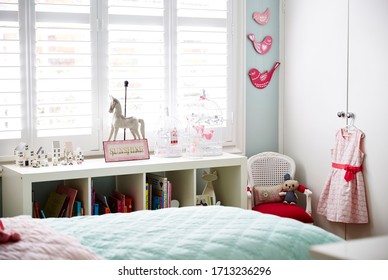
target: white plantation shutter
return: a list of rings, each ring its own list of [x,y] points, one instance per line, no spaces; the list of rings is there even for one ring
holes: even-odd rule
[[[168,79],[167,63],[168,59],[166,50],[165,7],[163,0],[108,0],[108,50],[109,58],[108,62],[109,76],[109,93],[120,100],[124,113],[125,107],[125,93],[124,82],[128,81],[126,109],[126,117],[133,116],[146,120],[146,138],[152,138],[153,132],[160,124],[160,117],[167,99]],[[120,130],[117,139],[123,139],[123,130]],[[131,139],[131,134],[125,139]]]
[[[27,142],[34,150],[42,146],[50,153],[52,141],[72,141],[74,147],[80,147],[87,155],[90,150],[101,154],[102,144],[109,134],[111,116],[108,112],[110,94],[120,100],[124,111],[126,102],[126,115],[144,119],[146,124],[146,136],[152,149],[156,129],[162,125],[162,117],[167,106],[170,114],[184,122],[190,104],[196,101],[205,89],[207,97],[218,104],[226,120],[224,137],[225,143],[233,145],[235,130],[232,116],[235,112],[236,96],[235,86],[232,82],[237,75],[231,71],[235,68],[235,54],[232,32],[232,6],[239,1],[223,0],[34,0],[29,1],[0,0],[0,158],[8,159],[19,142]],[[124,81],[128,81],[127,96],[125,101]],[[119,131],[118,140],[123,139],[123,130]],[[133,138],[128,132],[127,139]]]
[[[176,49],[176,76],[177,106],[183,114],[181,114],[181,118],[189,109],[194,99],[197,101],[205,89],[206,96],[219,106],[223,114],[224,119],[228,120],[227,112],[234,111],[229,107],[228,100],[230,96],[231,86],[228,81],[228,76],[230,73],[228,66],[230,63],[232,45],[228,35],[231,31],[231,20],[228,16],[228,0],[215,0],[211,1],[203,0],[177,0],[177,8],[176,31],[177,40]],[[223,134],[225,142],[232,141],[230,131],[225,130]],[[223,125],[226,126],[227,122]]]
[[[36,91],[35,102],[35,130],[38,143],[42,144],[53,139],[61,140],[66,139],[73,141],[75,145],[82,146],[85,150],[98,149],[98,136],[93,122],[96,118],[98,109],[95,96],[97,95],[93,88],[93,63],[93,33],[91,19],[92,13],[90,0],[35,0],[35,62],[35,87]]]
[[[229,73],[228,68],[230,61],[230,39],[227,33],[231,31],[231,20],[228,16],[228,0],[209,1],[205,0],[179,0],[175,1],[151,0],[129,0],[125,1],[115,0],[109,0],[109,24],[108,28],[109,38],[109,93],[120,99],[123,107],[125,103],[124,80],[128,80],[129,84],[127,95],[127,116],[134,116],[145,119],[148,133],[147,137],[152,138],[149,132],[154,131],[160,126],[165,107],[169,107],[169,112],[184,123],[190,104],[198,100],[203,91],[206,90],[207,96],[219,105],[226,120],[228,108],[228,97],[230,93],[230,85],[227,78]],[[230,133],[226,130],[225,136],[226,140],[231,141]]]
[[[1,143],[0,148],[0,153],[3,154],[14,148],[13,145],[17,144],[22,139],[23,115],[23,110],[21,82],[21,53],[19,41],[20,37],[19,32],[20,29],[18,11],[19,9],[17,0],[9,1],[0,0],[0,139]]]

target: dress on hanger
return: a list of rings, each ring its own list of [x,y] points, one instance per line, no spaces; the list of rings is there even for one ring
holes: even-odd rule
[[[332,170],[327,180],[320,196],[317,209],[317,213],[325,216],[329,221],[347,223],[368,223],[368,214],[364,179],[362,171],[362,166],[364,158],[364,154],[361,149],[364,133],[355,127],[353,130],[340,129],[336,134],[336,141],[335,146],[331,150],[332,166]]]

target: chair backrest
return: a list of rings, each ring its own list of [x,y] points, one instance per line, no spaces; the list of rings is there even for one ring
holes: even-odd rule
[[[279,153],[273,152],[263,152],[252,156],[247,160],[248,176],[248,184],[251,188],[255,185],[264,186],[269,186],[276,185],[280,184],[284,182],[284,175],[288,173],[293,180],[295,173],[295,169],[296,169],[294,160],[288,156]]]

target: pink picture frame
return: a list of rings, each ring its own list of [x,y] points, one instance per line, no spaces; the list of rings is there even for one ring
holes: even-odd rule
[[[103,144],[105,162],[116,162],[123,161],[140,160],[149,159],[150,157],[149,152],[148,143],[147,139],[139,139],[135,140],[131,140],[109,141],[104,141]]]

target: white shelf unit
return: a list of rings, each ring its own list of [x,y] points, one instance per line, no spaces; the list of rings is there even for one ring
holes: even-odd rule
[[[223,155],[210,157],[194,158],[181,157],[177,158],[161,158],[152,156],[146,160],[115,162],[106,163],[103,158],[85,160],[81,165],[53,166],[37,168],[27,167],[19,167],[15,165],[3,165],[2,183],[3,217],[9,217],[20,215],[32,215],[33,199],[38,202],[42,209],[50,191],[54,191],[59,182],[71,187],[78,189],[77,199],[83,200],[85,215],[91,215],[91,192],[93,187],[108,194],[113,188],[133,197],[133,211],[145,209],[145,191],[146,173],[164,173],[172,183],[172,199],[177,199],[182,207],[195,205],[198,185],[204,184],[197,181],[204,169],[217,170],[218,180],[213,182],[217,200],[221,201],[222,205],[246,208],[247,165],[245,156],[224,153]],[[114,183],[104,185],[104,181],[110,179]]]

